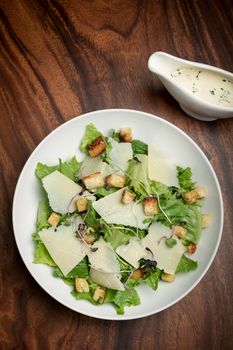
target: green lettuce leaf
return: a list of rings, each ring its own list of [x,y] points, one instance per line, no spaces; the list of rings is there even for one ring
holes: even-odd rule
[[[148,285],[151,288],[155,291],[156,289],[157,291],[159,281],[160,279],[161,274],[161,270],[157,268],[153,269],[150,270],[149,274],[144,280]]]
[[[86,126],[86,128],[85,133],[81,141],[80,150],[85,153],[87,153],[88,147],[97,137],[102,136],[101,132],[97,130],[93,123],[91,123]]]
[[[134,159],[129,161],[129,165],[127,170],[126,173],[127,183],[129,187],[133,189],[136,194],[140,197],[141,196],[147,196],[148,194],[147,190],[149,190],[150,191],[148,178],[147,163],[147,159],[142,157],[142,161],[134,160]]]
[[[77,277],[83,278],[87,278],[89,273],[88,268],[88,262],[86,257],[75,267],[65,276],[62,272],[57,266],[55,267],[53,272],[53,276],[58,277],[65,279],[74,279]]]
[[[155,291],[158,287],[158,285],[162,271],[156,267],[145,267],[144,269],[143,267],[144,274],[143,276],[137,279],[133,279],[131,278],[127,280],[127,286],[131,286],[134,287],[140,284],[145,283],[151,288]]]
[[[180,261],[176,270],[176,273],[181,272],[188,272],[197,268],[198,267],[198,263],[187,257],[188,256],[183,255]]]
[[[37,231],[40,231],[41,229],[49,226],[48,221],[48,219],[51,213],[51,209],[50,208],[48,199],[44,199],[39,202],[37,214],[37,221],[36,223]]]
[[[109,188],[107,188],[101,187],[103,188],[99,188],[95,191],[94,195],[100,197],[104,197],[117,191],[118,189],[113,187]]]
[[[38,264],[46,264],[52,266],[56,266],[55,262],[54,262],[46,248],[42,241],[38,241],[36,245],[35,254],[34,258],[33,263]]]
[[[191,205],[186,204],[182,199],[176,199],[175,194],[168,199],[160,199],[160,203],[163,209],[163,210],[170,219],[173,225],[177,225],[181,222],[185,222],[185,226],[184,226],[187,231],[185,238],[187,240],[198,244],[201,235],[202,229],[202,218],[200,208],[200,203],[197,202]],[[167,226],[171,226],[167,219],[161,211],[153,218],[156,220]]]
[[[136,290],[132,287],[129,287],[123,291],[117,291],[109,289],[108,288],[107,293],[105,301],[106,303],[109,302],[113,303],[116,309],[118,315],[119,314],[124,314],[124,308],[127,306],[135,306],[140,304],[140,299]]]
[[[49,166],[45,164],[39,162],[37,165],[35,172],[36,176],[40,179],[41,179],[46,176],[58,169],[58,165],[54,166]]]
[[[94,229],[98,228],[100,224],[100,219],[98,215],[93,207],[92,202],[90,201],[88,201],[88,206],[87,213],[85,217],[85,222],[87,225],[88,226],[93,228]]]
[[[90,302],[95,305],[101,305],[94,301],[92,295],[94,294],[91,291],[87,292],[78,292],[75,290],[74,290],[70,293],[78,300],[86,300]]]
[[[56,170],[58,170],[64,175],[68,177],[72,180],[75,181],[77,178],[77,173],[80,167],[80,163],[77,160],[75,156],[70,159],[70,160],[66,162],[62,162],[60,161],[58,165],[53,166],[49,166],[45,164],[41,163],[38,163],[35,172],[36,176],[40,179],[41,179],[48,175]]]
[[[150,193],[153,195],[157,196],[157,194],[161,197],[168,199],[171,197],[171,191],[170,191],[168,186],[160,182],[158,182],[153,180],[151,181],[150,182]]]
[[[120,245],[126,244],[129,242],[130,238],[137,236],[141,239],[145,237],[146,235],[146,231],[138,229],[138,230],[132,227],[128,227],[121,225],[109,225],[102,223],[103,228],[101,229],[101,233],[105,234],[104,235],[104,239],[111,244],[111,245],[114,250]]]
[[[191,167],[183,168],[177,165],[177,176],[180,188],[186,191],[190,191],[191,190],[195,187],[195,183],[192,180],[192,172],[190,168]]]
[[[117,228],[114,227],[114,225],[107,225],[106,227],[101,230],[104,232],[104,239],[111,244],[112,248],[115,250],[118,246],[123,244],[127,244],[130,238],[135,235],[132,232],[124,230]]]
[[[74,181],[77,179],[77,174],[79,170],[81,165],[77,160],[75,156],[73,156],[70,161],[66,162],[64,162],[60,163],[59,169],[58,169],[61,173],[69,178]]]
[[[104,137],[104,138],[106,145],[106,149],[104,153],[103,154],[103,158],[102,156],[103,161],[107,162],[109,165],[111,162],[110,154],[112,149],[112,145],[108,138],[106,137]]]
[[[142,154],[143,154],[147,155],[148,153],[148,145],[143,142],[139,140],[133,140],[132,143],[133,155]]]
[[[144,271],[145,273],[143,277],[136,279],[131,279],[133,278],[128,279],[126,284],[129,286],[134,287],[143,283],[145,283],[151,288],[155,291],[156,290],[157,290],[161,274],[161,270],[157,268],[146,268]]]
[[[112,137],[115,141],[120,142],[120,133],[115,130],[116,129],[111,129]]]

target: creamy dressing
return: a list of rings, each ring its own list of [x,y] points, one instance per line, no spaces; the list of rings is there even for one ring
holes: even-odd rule
[[[204,100],[210,103],[226,107],[233,107],[233,80],[232,80],[221,74],[211,71],[203,69],[195,68],[179,68],[174,71],[171,75],[172,79],[173,78],[185,88]]]

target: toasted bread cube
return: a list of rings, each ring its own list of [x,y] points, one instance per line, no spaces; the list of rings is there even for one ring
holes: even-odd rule
[[[104,288],[97,286],[95,290],[93,295],[93,299],[94,301],[99,303],[103,303],[104,300],[106,295],[106,290]]]
[[[209,214],[206,214],[202,215],[202,228],[207,228],[209,226],[211,219],[211,215]]]
[[[124,127],[120,129],[120,139],[122,142],[126,142],[131,143],[133,139],[132,129],[128,127]]]
[[[187,250],[189,254],[194,254],[197,248],[197,245],[193,243],[192,243],[187,246]]]
[[[134,270],[131,276],[131,279],[137,280],[143,277],[144,276],[144,272],[140,269],[135,269],[137,270]]]
[[[54,212],[49,216],[48,220],[48,224],[52,226],[52,227],[56,227],[58,224],[60,219],[60,215]]]
[[[106,181],[107,185],[111,185],[112,187],[119,188],[123,188],[125,184],[126,180],[125,176],[115,173],[112,173],[114,174],[109,175],[106,177]]]
[[[200,186],[200,187],[195,188],[196,194],[197,192],[198,199],[201,199],[206,197],[207,195],[206,189],[205,188]]]
[[[86,197],[81,197],[77,199],[75,203],[76,204],[76,208],[78,212],[83,212],[87,210],[88,205],[88,201]]]
[[[75,277],[75,287],[76,291],[81,293],[84,292],[89,292],[90,288],[89,290],[89,285],[86,279],[77,277],[76,279]]]
[[[99,188],[104,187],[105,183],[104,184],[104,179],[100,171],[90,175],[83,178],[83,180],[84,184],[87,189],[95,189]]]
[[[183,197],[186,203],[191,204],[195,203],[198,200],[206,197],[206,191],[204,187],[198,187],[193,190],[185,193]]]
[[[127,189],[123,189],[125,190],[123,191],[121,200],[123,204],[129,204],[135,199],[136,195],[136,194],[132,192]]]
[[[183,197],[184,201],[188,204],[192,204],[192,203],[196,202],[197,198],[197,193],[194,190],[184,193]]]
[[[88,228],[87,229],[82,236],[83,236],[83,238],[87,244],[92,244],[96,241],[96,237],[92,234],[94,231],[94,229],[90,227]]]
[[[176,276],[176,275],[166,273],[162,273],[161,278],[163,281],[168,282],[173,282],[175,280]]]
[[[91,157],[96,157],[101,154],[101,153],[105,151],[106,147],[106,144],[102,136],[99,136],[90,144],[88,148],[88,152]]]
[[[148,197],[143,200],[143,204],[144,214],[147,216],[152,216],[157,214],[158,212],[158,206],[157,199],[154,197]]]
[[[186,229],[184,227],[180,226],[174,226],[173,229],[173,233],[179,238],[184,238],[186,234]]]

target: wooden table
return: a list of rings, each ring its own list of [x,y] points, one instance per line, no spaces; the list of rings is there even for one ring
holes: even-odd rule
[[[111,1],[63,0],[0,0],[0,62],[1,66],[0,133],[0,180],[0,229],[0,349],[84,349],[146,350],[155,349],[223,349],[233,349],[233,280],[232,271],[233,257],[232,209],[233,205],[232,184],[233,123],[230,119],[206,123],[190,118],[182,112],[177,103],[156,81],[147,68],[148,57],[155,51],[163,51],[188,59],[215,65],[227,70],[233,70],[233,9],[231,0],[200,1],[156,0],[152,1],[134,0]],[[199,285],[185,298],[167,310],[149,317],[133,321],[118,322],[93,319],[74,312],[64,307],[47,295],[35,282],[25,267],[16,248],[11,221],[11,210],[14,191],[19,174],[29,155],[42,139],[58,126],[74,116],[97,109],[121,107],[141,110],[158,115],[180,127],[197,142],[210,160],[220,181],[225,207],[225,223],[222,241],[216,257],[210,269]]]

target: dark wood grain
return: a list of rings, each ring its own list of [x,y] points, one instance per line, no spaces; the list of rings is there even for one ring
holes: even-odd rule
[[[147,70],[147,60],[152,52],[160,50],[186,58],[215,65],[233,71],[233,13],[232,1],[172,0],[137,1],[133,0],[96,1],[78,0],[0,0],[0,93],[0,250],[0,349],[84,349],[144,350],[161,349],[215,349],[228,350],[233,349],[233,276],[232,271],[233,259],[232,210],[233,206],[232,187],[233,120],[223,120],[210,123],[204,123],[189,117],[182,112],[178,105]],[[14,239],[11,221],[12,200],[17,179],[24,164],[31,152],[46,135],[60,124],[81,113],[108,107],[123,107],[137,109],[163,116],[186,132],[200,145],[210,160],[219,179],[224,199],[225,219],[223,238],[215,260],[203,280],[192,292],[176,305],[158,314],[140,320],[120,322],[96,320],[70,311],[49,297],[36,283],[26,269],[18,253]]]

